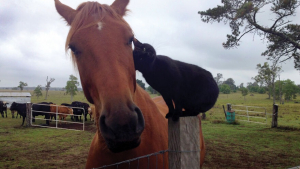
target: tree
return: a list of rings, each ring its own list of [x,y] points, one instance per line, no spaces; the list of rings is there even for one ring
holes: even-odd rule
[[[261,54],[270,60],[283,62],[292,58],[294,58],[294,67],[298,70],[300,70],[300,55],[299,51],[300,47],[300,25],[296,24],[291,24],[290,16],[295,16],[295,12],[300,4],[299,0],[238,0],[222,0],[223,6],[218,6],[212,9],[197,12],[201,15],[202,21],[207,23],[211,22],[219,22],[223,21],[226,25],[228,22],[231,29],[231,34],[227,34],[227,41],[222,46],[227,49],[231,48],[238,47],[241,39],[245,34],[251,34],[260,36],[263,39],[267,39],[268,46],[266,51]],[[261,24],[265,22],[259,22],[259,14],[264,12],[269,6],[269,15],[273,17],[273,23],[267,26]]]
[[[239,87],[239,88],[243,88],[244,87],[244,83],[241,83]]]
[[[158,92],[150,86],[148,86],[147,89],[151,94],[157,94]]]
[[[241,91],[243,97],[244,95],[244,102],[245,100],[245,96],[248,95],[248,89],[246,88],[242,88],[240,89]]]
[[[266,92],[265,88],[263,87],[259,87],[258,92],[258,93],[263,94],[267,93]]]
[[[142,80],[136,79],[137,84],[141,85],[139,86],[142,87],[145,91],[146,87],[145,89],[145,83],[142,82]]]
[[[42,90],[41,85],[38,85],[34,90],[34,94],[37,98],[38,99],[41,95],[42,97],[42,91],[41,93]]]
[[[28,84],[24,82],[20,81],[19,84],[20,85],[16,87],[20,88],[21,91],[23,91],[24,87],[27,86],[28,86]]]
[[[296,99],[297,95],[298,91],[299,93],[299,87],[298,89],[297,85],[295,85],[294,81],[292,81],[289,79],[288,79],[284,81],[283,84],[283,92],[284,98],[285,100],[289,100]]]
[[[277,80],[275,84],[275,97],[278,101],[279,99],[281,104],[282,102],[282,98],[284,95],[284,100],[288,101],[289,100],[296,99],[297,95],[297,94],[300,90],[297,85],[295,85],[294,81],[292,81],[289,79],[283,81]]]
[[[229,85],[231,90],[234,91],[236,89],[235,82],[232,78],[229,78],[222,83],[225,84]]]
[[[71,102],[73,101],[73,97],[78,93],[76,93],[78,90],[77,85],[78,87],[79,83],[77,80],[78,80],[77,77],[76,77],[72,75],[71,76],[70,74],[69,81],[67,81],[67,83],[65,87],[66,93],[66,94],[70,94],[71,96]]]
[[[49,82],[48,79],[48,75],[46,81],[47,82],[45,86],[46,88],[45,87],[46,93],[45,100],[47,99],[49,88],[50,90],[50,85],[55,79],[54,78],[50,78]]]
[[[218,86],[222,84],[223,82],[220,80],[224,77],[223,76],[221,73],[217,73],[217,76],[215,77],[214,78]]]
[[[268,90],[269,100],[270,98],[272,89],[274,88],[275,79],[279,74],[281,71],[281,67],[277,66],[276,67],[276,63],[272,63],[274,64],[270,67],[268,63],[266,62],[263,64],[265,65],[257,64],[258,75],[253,78],[258,83],[266,84]],[[273,98],[273,101],[275,105],[275,98]],[[273,95],[275,95],[274,93]]]
[[[259,88],[259,84],[258,86],[257,82],[251,83],[253,82],[248,82],[247,84],[247,88],[251,93],[258,92]]]
[[[220,87],[220,92],[224,93],[225,94],[230,94],[230,92],[231,90],[229,85],[227,84],[222,84]]]

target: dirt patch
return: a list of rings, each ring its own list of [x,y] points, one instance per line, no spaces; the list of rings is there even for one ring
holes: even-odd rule
[[[276,153],[272,153],[267,151],[257,152],[253,152],[249,151],[247,147],[237,144],[233,144],[229,145],[217,143],[213,141],[206,141],[206,156],[205,161],[203,167],[207,169],[223,168],[234,169],[245,169],[243,168],[252,169],[263,168],[267,169],[271,167],[272,168],[282,168],[282,166],[288,166],[293,165],[293,160],[289,159],[289,155],[288,152]]]

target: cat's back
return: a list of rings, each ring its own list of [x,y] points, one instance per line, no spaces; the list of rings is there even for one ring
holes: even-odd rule
[[[176,60],[174,60],[174,64],[175,63],[182,74],[183,75],[187,78],[196,78],[205,77],[210,79],[213,78],[212,74],[208,71],[205,69],[201,67],[196,65],[183,62]]]

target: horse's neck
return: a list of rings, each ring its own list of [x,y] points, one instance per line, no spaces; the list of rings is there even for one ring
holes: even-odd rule
[[[137,84],[136,85],[137,87],[135,92],[134,99],[135,104],[140,108],[143,113],[143,115],[147,117],[152,114],[153,115],[160,114],[160,113],[156,105],[152,99],[151,99],[150,95]],[[159,116],[158,118],[160,118]]]

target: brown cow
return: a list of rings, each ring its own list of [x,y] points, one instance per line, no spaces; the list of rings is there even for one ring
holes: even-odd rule
[[[93,105],[92,104],[88,110],[89,115],[90,113],[90,120],[93,121],[94,121],[95,117],[94,118],[95,114],[95,106]]]
[[[55,113],[58,112],[59,118],[59,120],[63,120],[61,119],[65,120],[68,114],[73,114],[73,110],[71,108],[64,106],[60,106],[53,104],[51,104],[50,107],[50,111],[54,113],[50,114],[50,116],[55,116]]]

